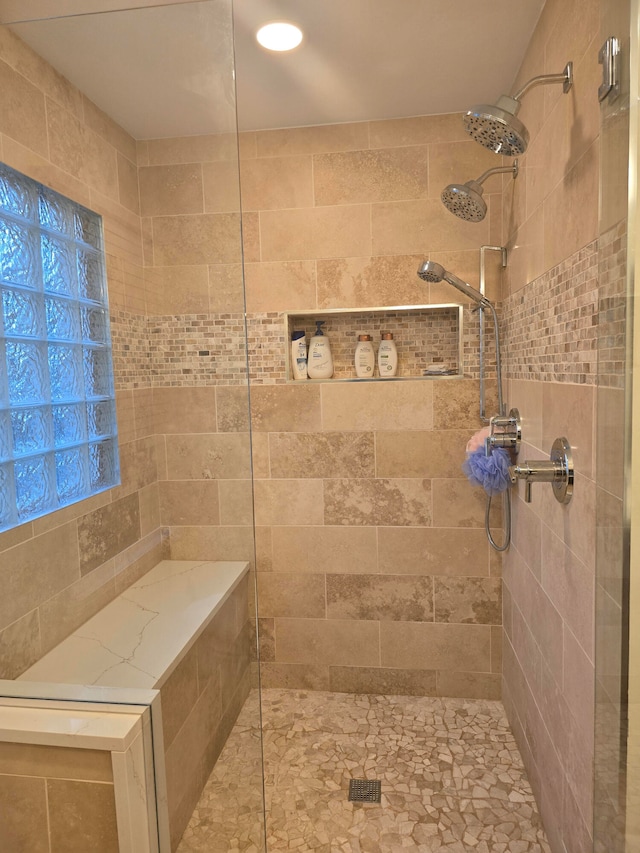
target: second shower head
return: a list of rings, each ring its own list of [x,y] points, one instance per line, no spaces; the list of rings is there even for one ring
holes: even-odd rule
[[[512,173],[514,179],[518,173],[518,162],[516,159],[512,166],[495,168],[488,170],[477,179],[468,181],[463,184],[450,184],[441,192],[441,199],[446,208],[452,213],[465,221],[478,222],[484,219],[487,211],[487,205],[483,198],[483,190],[482,185],[487,178],[494,174],[503,173]]]

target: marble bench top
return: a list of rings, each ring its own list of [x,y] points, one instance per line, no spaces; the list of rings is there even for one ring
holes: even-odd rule
[[[248,562],[197,561],[166,561],[160,563],[21,675],[20,679],[35,682],[51,682],[118,687],[159,688],[248,571]]]

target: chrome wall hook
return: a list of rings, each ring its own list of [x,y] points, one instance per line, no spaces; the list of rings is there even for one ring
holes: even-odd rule
[[[519,465],[513,465],[509,467],[511,481],[514,485],[518,479],[525,479],[525,502],[531,502],[531,487],[534,482],[546,482],[551,483],[556,499],[561,503],[566,504],[570,501],[573,493],[574,475],[574,469],[571,448],[565,437],[555,439],[552,448],[549,461],[541,460],[526,461]]]

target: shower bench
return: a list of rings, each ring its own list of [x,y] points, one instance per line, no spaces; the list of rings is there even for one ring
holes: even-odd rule
[[[21,675],[17,682],[2,682],[2,696],[12,695],[5,687],[13,683],[17,689],[13,696],[29,697],[29,683],[33,684],[33,697],[63,700],[62,704],[94,701],[107,701],[111,707],[136,705],[142,695],[160,696],[160,702],[149,702],[153,740],[153,758],[160,852],[176,848],[208,776],[248,694],[250,667],[248,605],[248,562],[183,561],[164,560],[156,566]],[[115,791],[116,811],[120,825],[118,790]],[[86,749],[79,730],[76,745]],[[118,847],[122,852],[131,848],[130,841]],[[73,736],[66,741],[74,746]]]

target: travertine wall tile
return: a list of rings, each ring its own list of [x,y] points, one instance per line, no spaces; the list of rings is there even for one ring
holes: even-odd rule
[[[295,573],[258,573],[258,596],[261,614],[265,617],[325,618],[326,614],[325,580],[324,574],[301,574]]]
[[[437,250],[468,250],[488,242],[489,234],[487,221],[476,223],[466,223],[467,229],[460,229],[459,220],[447,213],[439,199],[426,199],[422,200],[397,201],[372,204],[371,214],[373,249],[372,255],[412,254]],[[369,254],[365,250],[359,254]]]
[[[339,151],[359,150],[368,147],[369,130],[367,122],[357,123],[260,131],[256,133],[257,147],[257,157],[289,156]]]
[[[39,611],[36,608],[0,631],[0,668],[7,678],[15,678],[37,661],[41,654]],[[2,767],[2,762],[0,758],[0,767]]]
[[[45,107],[45,98],[42,92],[9,66],[5,61],[0,61],[0,89],[3,93],[2,120],[2,133],[45,157],[48,155],[47,122]]]
[[[465,447],[471,435],[470,431],[453,430],[439,431],[415,431],[376,432],[376,472],[378,477],[422,477],[443,478],[464,476],[461,469],[465,456]]]
[[[252,484],[250,480],[219,480],[220,508],[220,524],[225,525],[241,525],[250,527],[253,522],[253,498]]]
[[[430,116],[422,116],[369,122],[370,143],[372,148],[399,147],[409,145],[421,145],[427,143],[450,142],[457,140],[469,140],[459,113],[452,113]]]
[[[65,850],[69,853],[80,853],[89,849],[99,849],[105,853],[115,853],[119,850],[114,791],[113,785],[90,782],[82,782],[52,779],[47,779],[46,784],[49,815],[49,830],[52,848]]]
[[[374,439],[373,433],[301,433],[270,433],[269,440],[270,473],[272,478],[318,478],[331,477],[338,473],[345,477],[361,478],[374,476],[375,470]]]
[[[249,440],[248,435],[240,433],[197,434],[192,433],[183,435],[168,435],[166,440],[168,477],[173,480],[244,479],[250,477]]]
[[[412,670],[377,667],[368,667],[330,666],[329,671],[329,690],[344,693],[362,693],[396,695],[438,696],[435,671],[420,669]]]
[[[272,534],[257,563],[263,573],[325,577],[330,610],[360,626],[380,620],[433,619],[431,591],[434,575],[459,577],[472,601],[474,580],[490,577],[488,545],[482,528],[485,505],[464,480],[460,467],[468,437],[479,427],[477,382],[453,380],[362,383],[285,384],[283,311],[343,308],[358,310],[351,327],[341,315],[330,317],[329,330],[338,376],[353,376],[354,328],[373,329],[366,312],[371,307],[458,302],[449,285],[425,284],[415,274],[420,263],[430,256],[478,286],[478,246],[490,237],[487,222],[477,227],[456,220],[439,204],[440,181],[451,181],[446,149],[453,142],[465,167],[480,172],[494,164],[491,156],[466,138],[459,115],[256,133],[247,152],[244,173],[250,194],[245,223],[252,236],[247,278],[252,409],[257,519]],[[313,677],[296,668],[299,662],[283,659],[279,619],[268,625],[269,658],[262,675],[270,683],[329,689],[328,631],[318,635]],[[345,660],[343,676],[331,676],[332,689],[362,690],[396,684],[412,692],[436,691],[436,672],[421,663],[410,669],[379,671]],[[432,316],[415,315],[416,328],[407,326],[408,341],[398,335],[398,347],[409,346],[401,365],[412,359],[412,377],[433,361],[454,361]],[[477,322],[465,312],[464,363],[468,376],[476,376]],[[298,209],[299,168],[313,158],[314,199]],[[438,521],[432,518],[433,479],[444,494],[447,482],[458,481],[460,491],[445,501]],[[258,177],[273,179],[287,157],[292,160],[291,185],[257,188]],[[487,292],[497,302],[501,297],[499,258],[488,257]],[[474,528],[460,528],[451,518],[456,501],[472,506]],[[286,504],[286,490],[296,495],[297,515]],[[488,407],[493,411],[496,386],[489,384]],[[472,690],[495,690],[495,677],[490,688],[477,684]],[[434,422],[434,395],[441,401]],[[499,596],[497,573],[491,587]],[[490,189],[500,192],[499,179]],[[328,237],[328,225],[338,232]],[[313,323],[303,325],[310,335]]]
[[[80,569],[82,576],[87,574],[135,542],[141,537],[138,496],[134,494],[123,498],[80,518],[78,522],[78,542],[80,550]]]
[[[202,162],[202,169],[204,196],[204,210],[208,213],[236,212],[240,210],[240,187],[237,160],[215,162]]]
[[[313,164],[311,156],[298,156],[296,157],[276,157],[242,160],[240,173],[242,189],[242,208],[247,211],[273,210],[291,208],[305,208],[313,206],[314,201],[313,172]]]
[[[456,625],[408,622],[380,622],[381,640],[381,666],[414,669],[449,670],[465,672],[490,672],[490,627],[483,625]]]
[[[433,578],[401,575],[329,574],[326,581],[327,615],[328,619],[344,619],[390,621],[410,621],[414,622],[433,621]]]
[[[280,525],[299,525],[301,520],[310,525],[323,525],[325,517],[325,501],[322,485],[325,481],[310,479],[290,479],[268,480],[264,479],[254,482],[255,496],[255,516],[256,524],[265,526]]]
[[[502,616],[501,579],[485,578],[435,577],[434,582],[435,622],[444,622],[501,625]]]
[[[401,422],[406,430],[423,430],[432,428],[432,414],[431,405],[434,383],[422,382],[383,382],[372,384],[362,383],[354,384],[336,384],[326,383],[321,386],[322,404],[322,425],[325,430],[391,430]]]
[[[0,765],[2,774],[102,782],[114,782],[110,752],[108,751],[4,742],[0,746]]]
[[[313,158],[313,180],[315,204],[322,205],[357,204],[427,197],[428,191],[429,161],[429,148],[425,145],[408,147],[317,155]]]
[[[258,432],[311,431],[321,426],[321,389],[326,392],[326,388],[319,385],[291,385],[282,387],[266,386],[259,386],[252,389],[251,396],[251,418],[252,428]]]
[[[285,663],[293,663],[335,665],[375,666],[380,664],[379,639],[379,623],[366,621],[309,619],[293,618],[289,619],[277,618],[275,622],[277,659]]]
[[[425,258],[422,254],[392,255],[372,257],[343,258],[317,261],[317,303],[319,308],[366,308],[372,306],[388,306],[429,304],[434,301],[430,297],[430,286],[417,278],[416,271]]]
[[[484,530],[473,529],[437,527],[427,528],[403,528],[385,527],[378,530],[378,546],[379,568],[381,572],[393,574],[402,573],[433,575],[457,575],[475,577],[487,576],[489,572],[488,544]]]
[[[427,526],[431,523],[432,501],[430,479],[324,479],[324,523],[329,525],[406,526]]]
[[[245,277],[247,304],[247,311],[252,312],[279,311],[314,308],[316,301],[316,266],[313,260],[295,261],[251,263],[245,264]]]
[[[34,853],[46,853],[50,850],[49,841],[46,782],[42,779],[7,775],[0,775],[0,797],[3,819],[0,825],[0,843],[5,850],[28,850]]]
[[[261,258],[266,261],[286,261],[321,258],[337,258],[371,254],[371,211],[367,204],[318,208],[305,208],[298,210],[268,210],[260,213]]]
[[[160,518],[163,525],[182,525],[189,524],[214,525],[220,523],[220,513],[218,485],[219,480],[180,480],[172,479],[159,483]]]
[[[200,164],[186,164],[182,165],[141,167],[138,174],[141,211],[142,216],[155,216],[200,213],[204,212],[204,197],[202,168]]]
[[[231,263],[239,262],[241,258],[239,242],[240,230],[240,222],[239,215],[234,213],[221,213],[219,214],[192,214],[181,216],[174,215],[153,217],[153,232],[154,260],[156,264],[165,265]]]
[[[317,572],[321,566],[323,573],[369,573],[377,571],[377,558],[376,529],[367,527],[336,527],[282,526],[278,525],[271,528],[272,534],[272,571],[294,571],[300,573]]]

